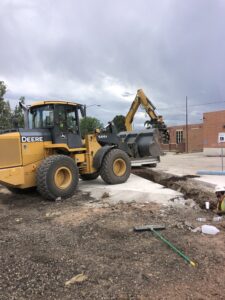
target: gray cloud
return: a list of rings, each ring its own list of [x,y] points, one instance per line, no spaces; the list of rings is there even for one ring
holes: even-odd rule
[[[185,96],[188,95],[190,122],[201,122],[202,112],[213,110],[224,109],[225,103],[211,105],[191,106],[198,104],[224,101],[225,87],[223,81],[225,77],[225,63],[223,58],[225,51],[225,2],[221,0],[212,1],[208,0],[170,0],[154,1],[146,0],[118,1],[91,0],[81,1],[68,0],[64,1],[54,0],[3,0],[0,4],[0,20],[1,36],[0,59],[0,79],[6,82],[9,89],[6,96],[13,104],[20,95],[25,95],[29,101],[46,98],[68,99],[88,104],[101,104],[100,108],[90,107],[89,112],[100,119],[105,123],[117,114],[126,114],[134,95],[129,97],[123,97],[124,92],[135,93],[138,88],[143,88],[156,106],[159,114],[163,114],[168,124],[179,124],[185,122]],[[136,121],[140,123],[140,115]]]

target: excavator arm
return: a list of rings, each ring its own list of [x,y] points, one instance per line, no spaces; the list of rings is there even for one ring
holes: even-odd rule
[[[140,105],[141,106],[143,107],[150,118],[150,120],[146,121],[146,125],[150,125],[155,128],[158,128],[162,138],[163,142],[168,142],[169,140],[169,134],[167,130],[167,128],[163,120],[163,117],[156,114],[155,109],[156,109],[152,102],[150,101],[144,93],[142,89],[139,89],[133,102],[125,118],[125,126],[127,131],[132,131],[132,127],[133,119]]]
[[[155,112],[155,107],[151,102],[146,96],[143,91],[144,90],[139,89],[133,102],[132,103],[130,108],[125,118],[125,126],[127,131],[131,131],[132,129],[132,127],[133,119],[139,107],[140,106],[141,106],[145,109],[146,113],[150,116],[151,120],[158,120],[158,118]]]

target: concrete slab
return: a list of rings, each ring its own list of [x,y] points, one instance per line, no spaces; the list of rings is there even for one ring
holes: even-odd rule
[[[194,153],[182,154],[168,153],[164,156],[161,157],[161,162],[157,166],[157,170],[160,170],[178,176],[193,175],[200,176],[196,174],[198,170],[221,171],[221,157],[210,157],[206,156],[202,153]],[[196,180],[205,182],[214,185],[225,185],[225,176],[221,175],[202,175],[198,178]]]
[[[131,175],[127,182],[122,184],[114,185],[107,185],[100,177],[93,181],[80,181],[79,186],[80,190],[84,192],[90,192],[91,196],[97,199],[104,199],[104,201],[113,204],[120,202],[124,202],[128,203],[130,202],[145,203],[154,202],[159,204],[166,205],[171,204],[173,199],[179,198],[183,199],[183,195],[176,191],[169,189],[165,188],[161,185],[142,178],[138,176],[131,174]],[[105,197],[102,195],[107,195],[108,193],[109,197]]]
[[[204,182],[209,183],[215,186],[218,185],[225,185],[225,176],[213,175],[201,175],[200,178],[196,178],[196,180]]]

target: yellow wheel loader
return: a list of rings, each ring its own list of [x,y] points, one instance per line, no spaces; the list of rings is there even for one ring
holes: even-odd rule
[[[112,123],[100,132],[96,129],[96,133],[87,135],[82,139],[80,134],[79,121],[80,115],[84,116],[85,112],[85,106],[77,103],[62,101],[39,101],[28,107],[21,104],[24,110],[25,125],[23,129],[19,128],[6,131],[0,134],[0,184],[4,185],[11,191],[17,193],[25,192],[35,187],[45,199],[67,198],[73,195],[78,184],[79,177],[84,180],[90,180],[95,179],[100,175],[105,182],[109,184],[118,184],[126,182],[130,175],[131,169],[130,158],[139,156],[148,155],[160,156],[160,149],[156,139],[152,138],[154,134],[149,132],[150,139],[143,138],[141,135],[135,134],[135,138],[131,141],[127,142],[117,134]]]

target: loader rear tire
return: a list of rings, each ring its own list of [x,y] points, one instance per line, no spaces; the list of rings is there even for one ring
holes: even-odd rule
[[[37,190],[45,199],[54,200],[59,197],[63,198],[67,198],[71,197],[74,193],[78,184],[79,179],[79,175],[78,168],[74,160],[68,156],[62,155],[53,155],[43,160],[39,167],[37,171]]]
[[[98,178],[99,174],[99,172],[94,172],[96,173],[86,174],[80,174],[80,178],[85,181],[94,180]]]
[[[109,184],[120,184],[126,182],[130,175],[131,171],[131,163],[129,158],[127,154],[123,151],[119,149],[112,149],[106,154],[104,158],[101,166],[100,173],[101,176],[104,181]]]

